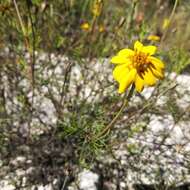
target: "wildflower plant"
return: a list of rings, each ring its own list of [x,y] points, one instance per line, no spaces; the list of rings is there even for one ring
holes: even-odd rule
[[[118,54],[111,59],[111,63],[115,64],[116,66],[113,71],[113,76],[115,80],[119,83],[119,87],[118,92],[121,93],[125,93],[126,96],[126,92],[127,90],[131,85],[131,87],[126,97],[124,96],[123,104],[118,112],[108,125],[97,135],[97,139],[105,134],[112,129],[115,123],[118,119],[122,113],[132,96],[135,89],[139,94],[143,90],[145,86],[155,86],[158,79],[163,79],[164,77],[164,70],[165,66],[163,62],[157,58],[153,56],[156,52],[156,46],[148,45],[150,46],[144,46],[141,42],[137,41],[136,41],[134,45],[134,50],[132,50],[127,48],[120,50]]]

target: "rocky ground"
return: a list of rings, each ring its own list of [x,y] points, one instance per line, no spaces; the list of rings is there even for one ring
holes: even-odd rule
[[[73,164],[72,169],[72,173],[67,167],[65,160],[73,159],[72,151],[66,147],[64,143],[54,139],[52,144],[52,135],[47,136],[47,131],[53,129],[59,119],[59,112],[67,113],[69,111],[62,106],[67,103],[71,103],[84,100],[93,104],[109,96],[117,96],[117,93],[112,76],[112,66],[106,58],[98,61],[94,60],[84,60],[80,63],[72,62],[63,56],[51,54],[50,56],[43,53],[38,56],[35,74],[37,77],[37,86],[32,94],[31,87],[29,80],[22,74],[18,80],[15,78],[9,78],[5,69],[1,81],[1,86],[4,90],[4,96],[6,101],[6,109],[7,115],[11,116],[10,129],[12,136],[12,143],[19,143],[15,152],[14,147],[9,144],[9,153],[2,152],[0,163],[1,168],[0,175],[0,189],[3,190],[25,189],[40,190],[66,189],[71,190],[99,190],[104,189],[110,190],[127,189],[131,190],[140,189],[160,189],[161,186],[171,189],[188,189],[188,183],[190,183],[190,122],[189,118],[190,114],[190,76],[187,74],[176,75],[175,73],[168,74],[159,91],[153,87],[145,89],[142,94],[136,94],[133,98],[128,108],[126,108],[124,115],[118,122],[113,133],[113,145],[110,154],[103,154],[95,161],[90,169],[82,169]],[[32,119],[29,122],[22,118],[31,116],[29,115],[23,117],[24,110],[30,110],[33,101]],[[29,147],[30,142],[27,141],[28,134],[35,136],[36,142]],[[23,102],[25,100],[22,94],[26,94],[28,108]],[[14,136],[14,132],[20,135],[15,142]],[[69,78],[70,82],[68,86],[65,82]],[[71,71],[68,77],[66,78],[67,71]],[[63,94],[66,87],[68,94]],[[49,138],[48,144],[45,139]],[[45,154],[47,159],[43,160]],[[27,184],[30,180],[30,186]]]

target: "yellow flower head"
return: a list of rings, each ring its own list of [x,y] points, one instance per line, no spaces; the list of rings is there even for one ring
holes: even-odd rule
[[[90,30],[90,26],[89,23],[85,22],[86,23],[81,24],[80,28],[85,31],[89,31]]]
[[[105,31],[105,27],[102,25],[100,25],[99,28],[98,28],[100,33]]]
[[[155,54],[157,48],[154,46],[143,46],[143,44],[138,41],[136,41],[134,45],[134,50],[128,49],[122,49],[116,56],[112,57],[111,62],[116,65],[116,66],[113,71],[113,76],[115,80],[119,82],[119,88],[118,92],[120,93],[124,93],[128,87],[132,84],[134,84],[137,91],[140,92],[143,90],[144,86],[154,86],[156,83],[157,79],[163,79],[164,77],[164,63],[160,60],[151,55]]]
[[[95,17],[99,16],[101,12],[102,8],[103,3],[102,5],[102,0],[95,0],[95,1],[92,8],[92,12]]]
[[[147,40],[152,41],[160,41],[160,37],[156,35],[149,35],[147,38]]]

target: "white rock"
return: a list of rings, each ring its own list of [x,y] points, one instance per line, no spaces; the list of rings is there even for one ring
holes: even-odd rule
[[[153,87],[147,87],[149,88],[145,88],[142,93],[142,94],[145,98],[146,99],[150,98],[154,89],[156,88]]]
[[[182,109],[185,110],[187,110],[190,105],[190,91],[189,93],[185,92],[184,92],[183,96],[179,99],[176,100],[177,105]]]
[[[80,189],[85,190],[97,190],[97,188],[96,184],[98,184],[99,176],[97,174],[85,169],[85,170],[78,175],[78,177],[79,185]]]
[[[16,159],[12,160],[11,163],[12,164],[16,166],[17,165],[21,163],[24,163],[26,161],[26,157],[21,156],[17,156],[19,157],[16,157]]]
[[[126,183],[124,182],[120,182],[120,187],[122,188],[126,188]]]
[[[37,189],[40,190],[53,190],[53,189],[52,185],[44,185],[46,186],[42,185],[37,186]],[[34,189],[35,189],[35,188],[34,187]]]
[[[71,77],[72,75],[75,79],[76,80],[81,80],[82,79],[82,75],[81,68],[79,65],[75,65],[74,67],[73,65],[71,72]]]
[[[59,66],[57,66],[54,71],[54,74],[59,75],[61,75],[63,73],[63,69]]]
[[[174,127],[170,134],[171,134],[171,137],[173,141],[175,144],[179,144],[183,143],[184,136],[182,130],[179,126],[174,126]]]
[[[2,180],[1,182],[0,180],[0,189],[3,190],[15,190],[15,185],[14,187],[11,183],[10,185],[10,181],[6,180]]]
[[[170,115],[166,115],[163,117],[161,116],[151,115],[150,120],[150,124],[149,122],[148,128],[152,130],[154,133],[163,132],[165,130],[171,129],[174,124],[173,117]]]
[[[187,88],[189,88],[190,80],[190,76],[188,75],[178,75],[176,79],[179,85],[181,85]]]

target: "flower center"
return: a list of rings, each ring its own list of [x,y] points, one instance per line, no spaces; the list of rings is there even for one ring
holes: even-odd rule
[[[139,52],[135,52],[135,54],[133,58],[133,65],[138,71],[139,72],[143,72],[147,69],[148,65],[147,58],[148,55],[144,54],[146,53]]]

